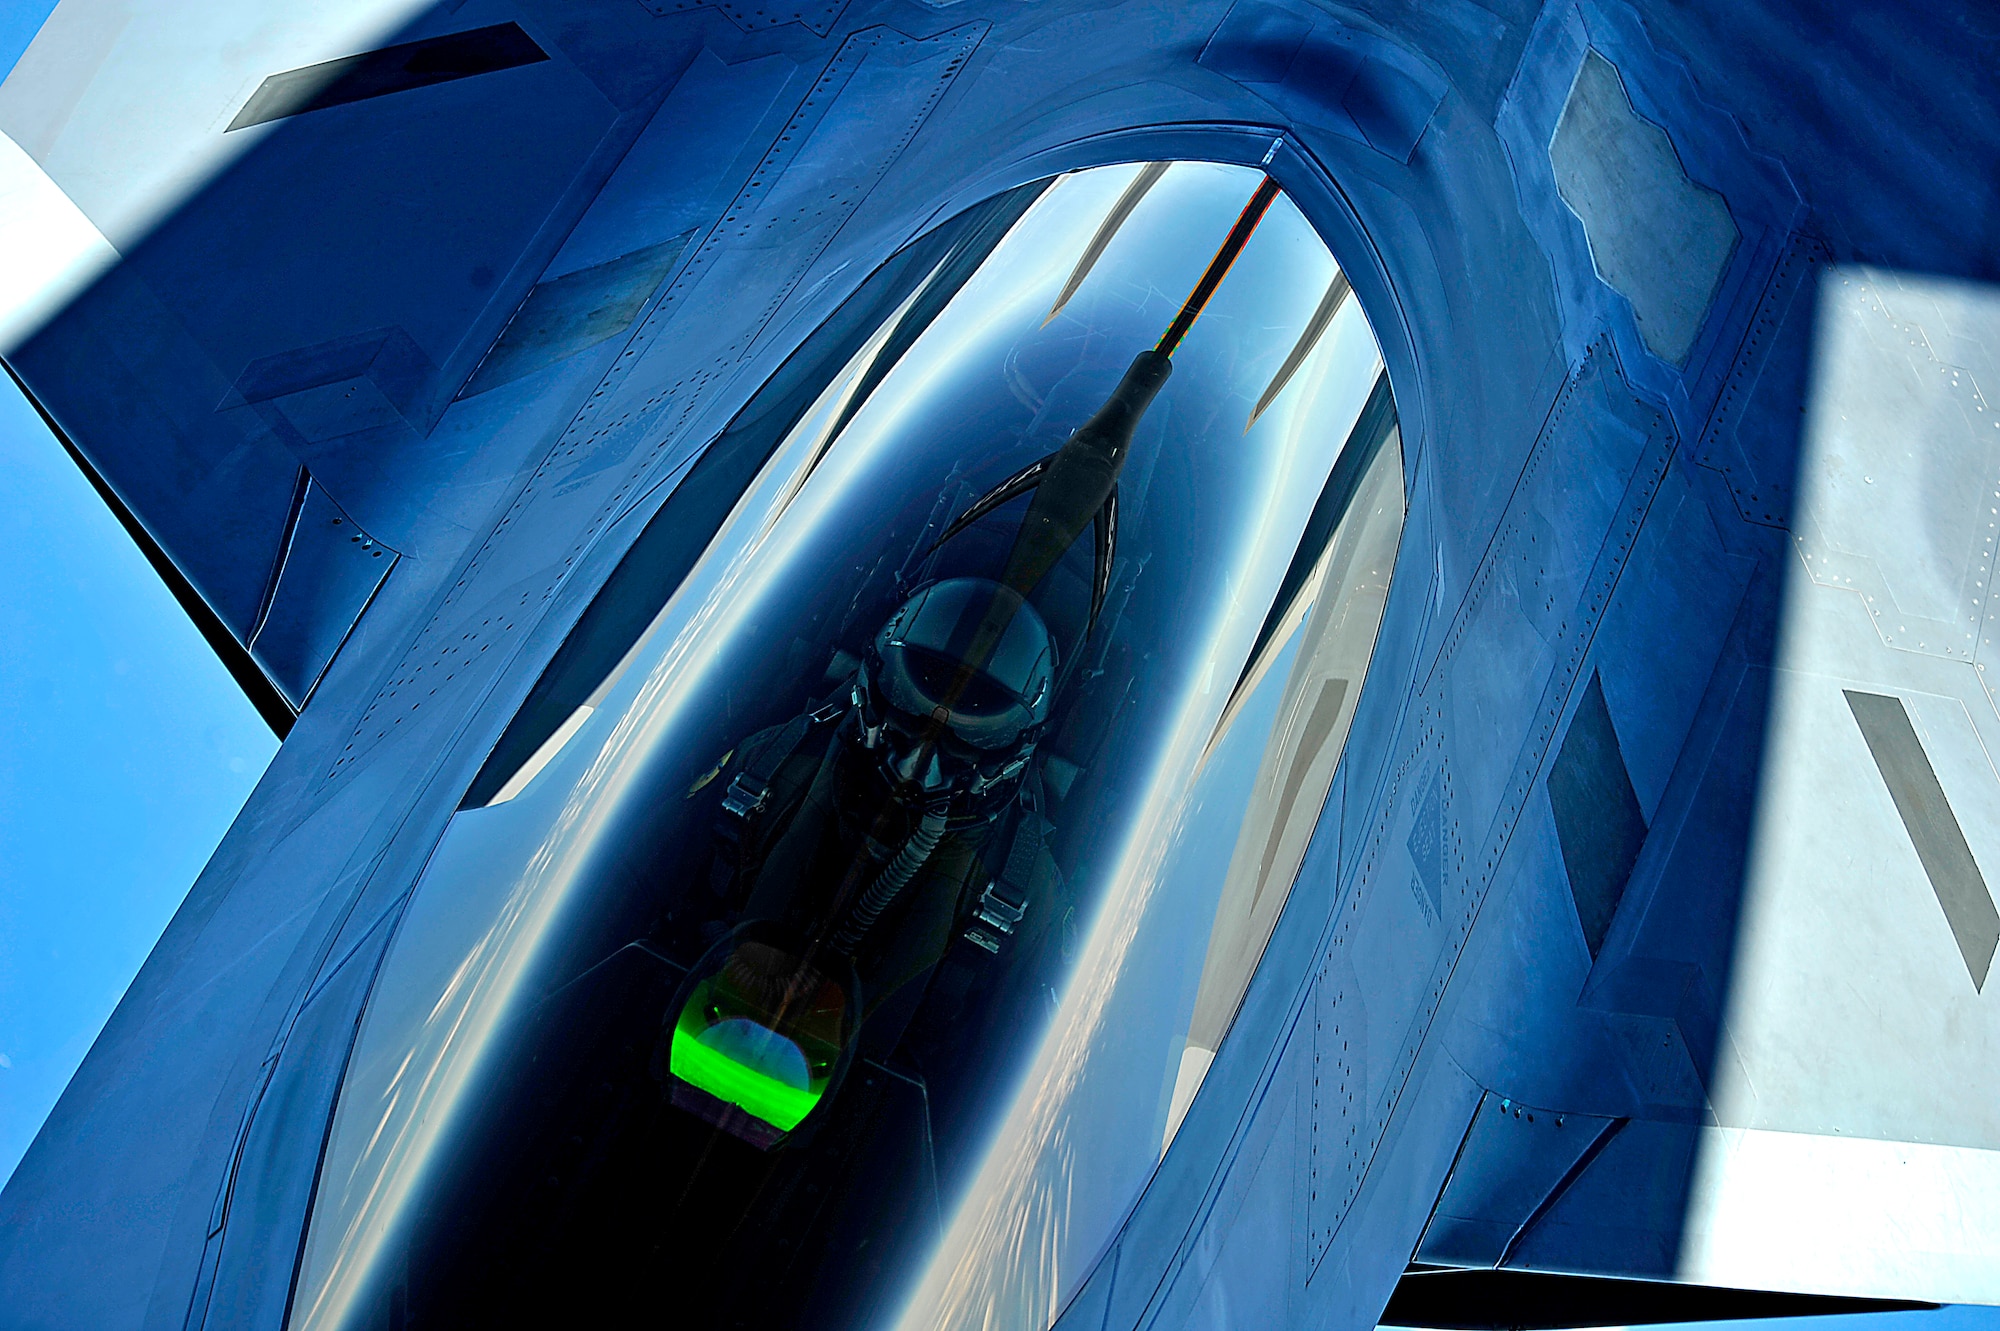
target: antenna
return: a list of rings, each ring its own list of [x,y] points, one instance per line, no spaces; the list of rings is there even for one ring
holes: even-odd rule
[[[1279,192],[1279,186],[1269,176],[1265,176],[1175,318],[1154,349],[1157,354],[1170,357],[1197,319]]]

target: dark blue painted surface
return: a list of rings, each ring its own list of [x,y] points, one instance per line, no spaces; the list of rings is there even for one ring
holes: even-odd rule
[[[182,1326],[211,1248],[212,1209],[284,1029],[333,1061],[340,1040],[289,1024],[309,986],[406,892],[485,753],[677,473],[811,329],[893,248],[944,212],[1056,169],[1140,155],[1265,162],[1326,236],[1378,328],[1400,405],[1411,510],[1388,614],[1335,795],[1237,1027],[1154,1183],[1071,1314],[1075,1326],[1173,1325],[1213,1314],[1364,1326],[1387,1299],[1484,1093],[1631,1122],[1558,1197],[1492,1203],[1525,1224],[1510,1259],[1553,1269],[1664,1275],[1673,1269],[1692,1135],[1716,1049],[1760,747],[1810,311],[1794,294],[1817,256],[1993,281],[2000,122],[1988,88],[2000,27],[1976,6],[1366,5],[1242,5],[847,6],[824,37],[800,24],[744,29],[712,9],[656,16],[637,4],[441,7],[404,34],[420,37],[517,14],[551,61],[299,117],[202,190],[18,358],[23,372],[228,623],[248,638],[270,583],[302,464],[353,519],[405,556],[353,630],[292,737],[0,1200],[0,1217],[29,1236],[0,1257],[0,1297],[31,1326]],[[1743,236],[1684,367],[1651,356],[1558,195],[1545,148],[1586,45],[1617,65],[1636,113],[1666,129],[1689,179],[1720,193]],[[1591,678],[1598,678],[1648,832],[1594,965],[1577,925],[1543,776]],[[633,331],[449,406],[532,286],[689,231],[703,233]],[[1365,1056],[1342,1071],[1371,1124],[1354,1148],[1325,1125],[1326,1028],[1365,1031]],[[1412,913],[1412,813],[1438,802],[1436,922]],[[350,382],[371,384],[393,415],[340,417],[341,402],[270,403]],[[247,371],[313,362],[338,375],[252,399]],[[334,353],[370,337],[408,352],[358,371]]]

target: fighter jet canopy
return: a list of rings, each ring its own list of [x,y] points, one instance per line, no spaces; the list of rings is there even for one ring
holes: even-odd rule
[[[1078,1278],[1153,1171],[1246,989],[1325,797],[1369,659],[1404,512],[1395,418],[1373,333],[1324,241],[1260,170],[1189,161],[1083,170],[1000,196],[922,236],[869,279],[711,445],[626,556],[503,738],[418,885],[347,1071],[300,1266],[293,1327],[371,1326],[385,1287],[443,1325],[531,1305],[571,1312],[579,1260],[607,1311],[659,1286],[643,1252],[665,1252],[707,1321],[848,1326],[909,1297],[911,1324],[950,1325],[985,1298],[926,1282],[956,1268],[1037,1323],[1065,1296],[1022,1265],[1051,1243]],[[1007,773],[981,789],[880,781],[897,727],[903,743]],[[524,1031],[473,1051],[462,1030]]]

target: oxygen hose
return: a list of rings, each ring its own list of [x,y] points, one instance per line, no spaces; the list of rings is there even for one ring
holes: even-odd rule
[[[938,808],[925,811],[917,827],[898,853],[885,865],[858,900],[830,941],[836,951],[851,957],[879,918],[923,865],[942,838],[946,823],[945,810]]]

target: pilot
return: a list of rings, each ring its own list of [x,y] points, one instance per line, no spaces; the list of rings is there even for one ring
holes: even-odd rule
[[[865,1006],[864,1043],[886,1054],[915,1013],[928,986],[939,991],[929,1023],[955,1010],[976,974],[1008,948],[1025,919],[1061,882],[1046,848],[1050,832],[1034,753],[1047,728],[1059,677],[1057,641],[1034,606],[994,580],[964,576],[928,583],[900,603],[857,662],[848,657],[831,702],[750,736],[702,783],[720,785],[714,884],[730,914],[779,922],[813,950],[826,949],[853,962]],[[991,625],[1006,622],[990,647]],[[912,983],[937,972],[937,985]]]
[[[690,798],[725,776],[711,881],[734,928],[714,919],[710,949],[685,981],[663,1038],[675,1102],[765,1149],[799,1126],[835,1088],[858,1050],[885,1058],[920,1016],[918,1047],[934,1050],[954,1024],[977,971],[977,951],[997,958],[1030,914],[1046,929],[1048,897],[1059,893],[1035,760],[1061,679],[1056,638],[1030,600],[1091,531],[1089,605],[1076,645],[1090,638],[1103,609],[1119,542],[1119,482],[1140,421],[1171,375],[1173,355],[1279,191],[1265,177],[1159,342],[1137,354],[1108,398],[1057,450],[1000,481],[946,527],[931,552],[1021,497],[1030,497],[996,577],[955,577],[924,584],[898,606],[823,706],[751,736],[688,790]]]

